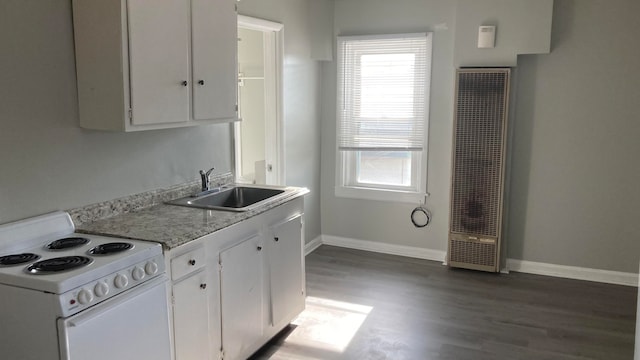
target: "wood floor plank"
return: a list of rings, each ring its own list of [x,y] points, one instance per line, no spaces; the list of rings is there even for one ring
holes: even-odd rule
[[[495,274],[448,268],[436,262],[334,247],[323,245],[306,258],[307,282],[307,309],[297,321],[250,359],[318,359],[407,360],[435,359],[474,360],[486,359],[559,360],[633,360],[637,288],[630,287],[517,273]]]

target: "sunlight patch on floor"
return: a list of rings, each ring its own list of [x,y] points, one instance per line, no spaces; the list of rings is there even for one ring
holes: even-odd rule
[[[343,353],[373,308],[369,306],[313,297],[306,297],[306,310],[291,323],[298,327],[286,338],[285,343],[300,347],[314,348],[332,352]]]

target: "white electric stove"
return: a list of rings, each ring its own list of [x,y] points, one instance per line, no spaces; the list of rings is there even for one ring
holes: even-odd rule
[[[75,233],[74,225],[67,213],[56,212],[7,224],[0,225],[0,326],[0,351],[6,359],[98,360],[115,359],[171,359],[170,333],[168,315],[167,279],[161,247],[158,243]]]

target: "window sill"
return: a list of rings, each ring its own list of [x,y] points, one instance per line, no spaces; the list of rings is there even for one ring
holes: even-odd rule
[[[425,193],[406,191],[378,189],[358,187],[336,186],[335,189],[335,196],[337,197],[379,201],[409,203],[418,203],[424,200]]]

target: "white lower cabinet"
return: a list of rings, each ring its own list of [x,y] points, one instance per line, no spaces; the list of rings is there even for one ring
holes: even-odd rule
[[[238,359],[245,358],[252,353],[263,337],[263,316],[262,312],[263,296],[263,252],[262,236],[256,235],[220,253],[221,308],[222,318],[222,345],[225,359]]]
[[[176,249],[175,255],[170,259],[170,270],[172,281],[171,297],[173,308],[173,326],[175,359],[201,360],[211,360],[215,342],[211,341],[211,326],[210,305],[217,302],[218,291],[212,281],[206,262],[206,253],[205,248],[201,243],[189,249]]]
[[[182,280],[173,284],[173,309],[174,331],[174,340],[176,359],[204,360],[209,359],[213,349],[209,347],[209,331],[208,308],[210,301],[207,295],[207,289],[209,286],[206,279],[206,271],[202,270]]]
[[[292,218],[281,220],[272,225],[267,226],[259,233],[220,253],[220,266],[222,325],[222,345],[225,359],[245,359],[283,328],[305,308],[304,281],[304,262],[302,248],[302,215],[297,215]]]
[[[172,292],[175,360],[213,359],[236,360],[245,359],[257,350],[282,329],[304,309],[305,297],[305,282],[302,228],[303,218],[303,199],[298,198],[280,206],[167,252],[168,264],[171,268],[173,283]]]
[[[301,238],[302,224],[300,215],[286,221],[277,224],[271,228],[266,243],[269,268],[268,270],[269,278],[270,313],[269,326],[277,332],[305,308],[304,258]]]

